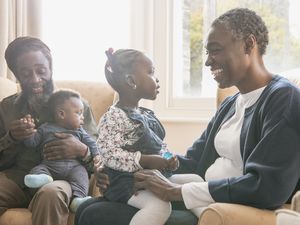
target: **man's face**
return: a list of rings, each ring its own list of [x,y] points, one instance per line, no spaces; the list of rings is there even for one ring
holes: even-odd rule
[[[32,108],[36,108],[36,104],[40,105],[46,102],[49,96],[53,91],[52,70],[51,72],[49,61],[41,51],[31,51],[24,53],[17,58],[16,69],[16,76],[20,83],[23,94],[29,99],[27,99]]]
[[[23,55],[18,56],[16,66],[16,75],[22,87],[22,91],[28,95],[35,95],[44,94],[45,90],[46,83],[51,80],[52,72],[51,72],[49,63],[47,59],[42,52],[38,51],[31,51],[21,54]]]

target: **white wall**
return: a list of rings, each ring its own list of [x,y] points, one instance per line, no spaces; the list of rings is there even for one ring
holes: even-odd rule
[[[171,152],[175,152],[179,154],[185,154],[187,148],[191,146],[196,139],[200,136],[207,126],[207,122],[194,121],[161,121],[166,131],[166,135],[165,142],[167,143],[168,147]]]

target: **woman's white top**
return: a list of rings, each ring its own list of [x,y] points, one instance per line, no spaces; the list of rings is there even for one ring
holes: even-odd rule
[[[205,174],[205,182],[195,182],[184,184],[182,187],[182,194],[185,205],[188,209],[207,206],[214,201],[209,192],[208,185],[208,181],[212,180],[221,179],[232,177],[237,177],[243,175],[243,163],[240,150],[240,137],[244,116],[245,109],[253,105],[258,99],[265,87],[263,87],[245,94],[240,94],[237,98],[235,106],[235,114],[222,125],[215,138],[214,142],[216,150],[220,157],[216,159],[214,163],[208,168]]]

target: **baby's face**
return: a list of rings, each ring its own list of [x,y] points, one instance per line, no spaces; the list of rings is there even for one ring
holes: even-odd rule
[[[79,98],[73,97],[67,100],[66,100],[63,106],[64,114],[64,120],[63,118],[64,127],[68,129],[77,130],[83,123],[84,118],[83,115],[83,111],[84,107],[82,102]]]

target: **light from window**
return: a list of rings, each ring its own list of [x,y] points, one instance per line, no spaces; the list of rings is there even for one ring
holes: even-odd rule
[[[210,24],[215,18],[230,9],[237,7],[246,7],[255,11],[263,18],[269,30],[269,43],[265,57],[265,63],[270,72],[279,73],[288,70],[300,67],[300,16],[299,12],[300,4],[299,0],[226,0],[182,0],[180,1],[173,1],[173,53],[173,73],[172,82],[173,86],[170,90],[173,92],[169,95],[172,99],[181,98],[188,98],[211,97],[215,95],[216,85],[204,64],[206,57],[203,53],[203,43]]]
[[[115,49],[129,47],[129,0],[111,0],[107,1],[91,0],[44,0],[43,5],[42,38],[51,49],[53,56],[53,76],[55,80],[62,79],[82,80],[105,81],[104,72],[104,65],[106,61],[106,57],[104,51],[111,47]]]

